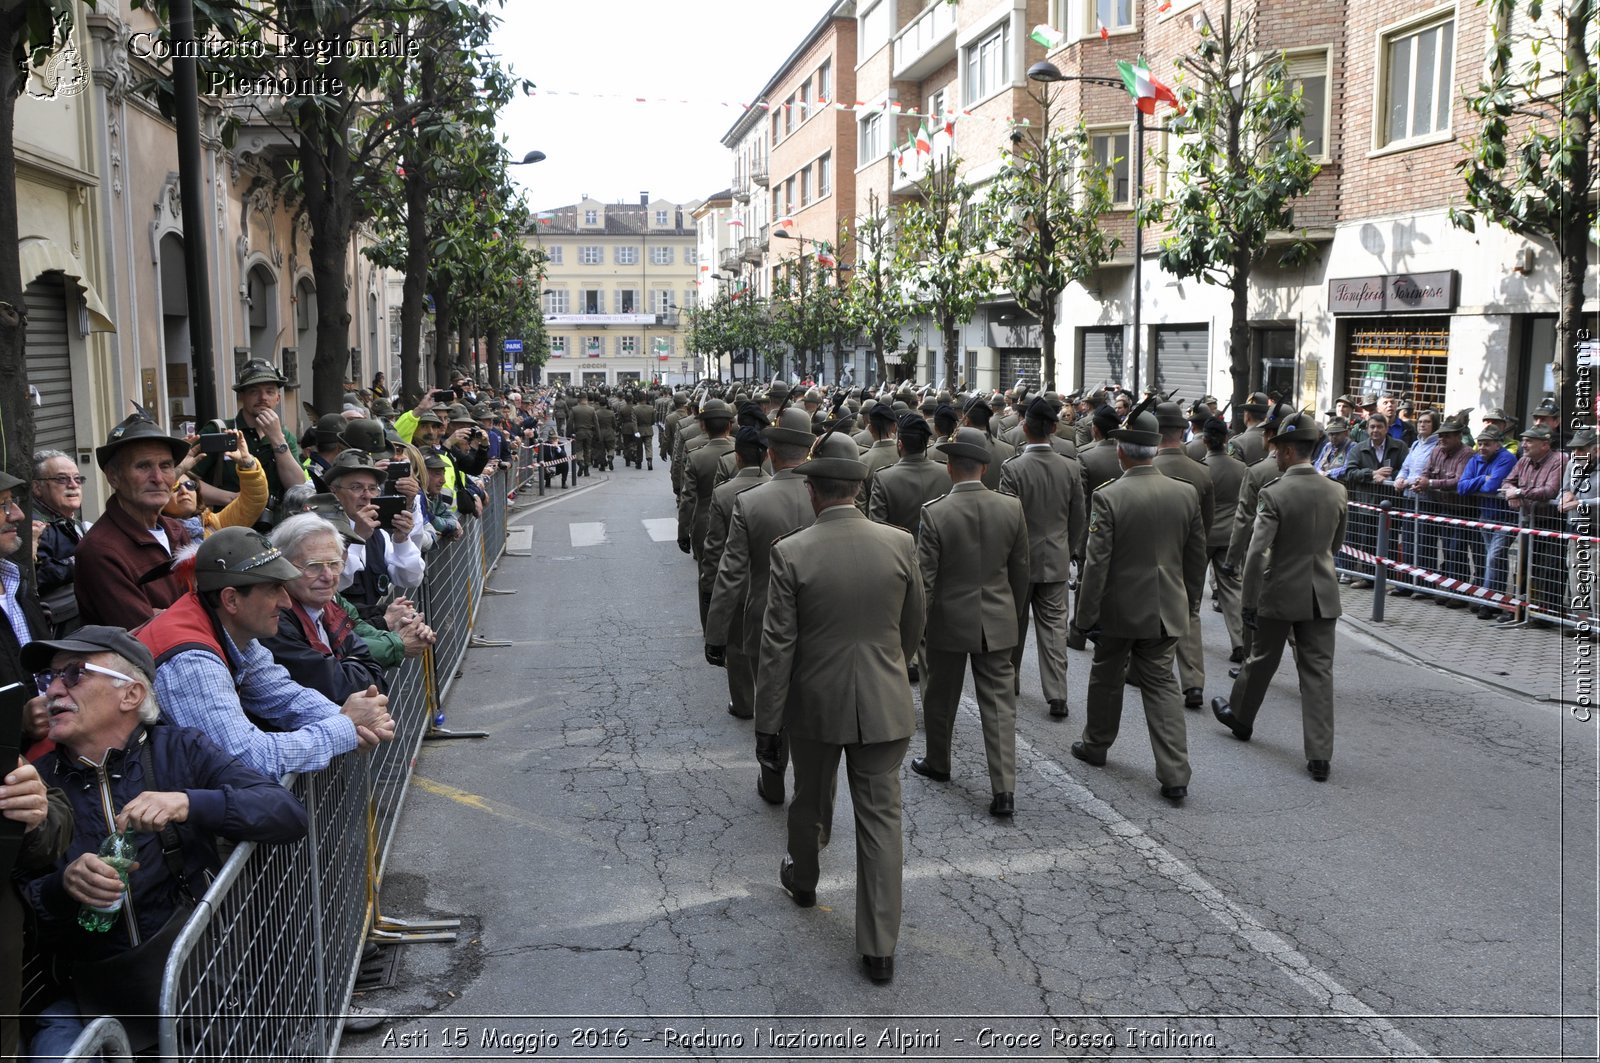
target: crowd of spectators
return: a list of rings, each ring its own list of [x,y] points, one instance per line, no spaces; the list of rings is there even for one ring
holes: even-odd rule
[[[432,391],[399,416],[387,397],[350,388],[338,413],[312,418],[303,440],[286,431],[279,414],[286,382],[268,362],[250,362],[241,371],[236,416],[179,439],[141,410],[116,426],[94,456],[109,493],[93,522],[83,519],[85,476],[68,454],[46,449],[34,455],[32,485],[0,473],[0,685],[18,683],[27,693],[18,761],[0,785],[0,816],[23,824],[25,834],[0,891],[0,1055],[10,1059],[25,1045],[41,1060],[64,1057],[88,1018],[104,1013],[122,1016],[137,1049],[154,1046],[156,999],[164,953],[220,863],[217,841],[288,842],[306,834],[306,812],[279,780],[287,774],[321,771],[340,755],[376,747],[396,736],[387,698],[394,669],[433,646],[436,637],[413,597],[438,544],[460,538],[496,486],[487,477],[536,436],[546,410],[536,396],[496,395],[459,376],[448,402]],[[139,858],[124,879],[97,853],[109,834],[133,831]],[[116,907],[108,932],[80,927],[79,910]],[[17,563],[31,504],[35,581]],[[24,1002],[18,973],[24,961],[38,974]]]

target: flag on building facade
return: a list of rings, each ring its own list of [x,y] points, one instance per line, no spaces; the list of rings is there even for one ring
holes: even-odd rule
[[[1119,60],[1117,65],[1126,88],[1139,110],[1148,115],[1153,114],[1158,102],[1168,102],[1181,112],[1184,108],[1173,90],[1150,74],[1142,59],[1138,66]]]
[[[1040,24],[1035,26],[1030,34],[1030,38],[1044,47],[1048,50],[1053,50],[1061,46],[1066,41],[1066,35],[1046,24]]]
[[[926,122],[920,124],[915,136],[915,147],[918,154],[927,154],[931,152],[931,141]]]

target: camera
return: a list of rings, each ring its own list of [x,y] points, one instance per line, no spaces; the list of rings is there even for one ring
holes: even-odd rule
[[[219,433],[207,433],[200,435],[199,440],[202,454],[209,455],[225,454],[232,450],[234,441],[232,434],[225,432]]]

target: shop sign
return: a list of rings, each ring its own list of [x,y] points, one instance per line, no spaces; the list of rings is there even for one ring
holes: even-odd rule
[[[1439,272],[1339,278],[1329,280],[1329,308],[1334,313],[1365,313],[1440,311],[1451,311],[1456,308],[1459,284],[1459,271],[1449,270]]]

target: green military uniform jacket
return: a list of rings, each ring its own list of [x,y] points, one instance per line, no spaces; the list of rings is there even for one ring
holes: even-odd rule
[[[1279,476],[1280,472],[1273,458],[1264,458],[1247,468],[1239,490],[1234,523],[1230,536],[1227,563],[1236,570],[1242,570],[1248,550],[1257,510],[1257,503],[1260,490]]]
[[[1013,648],[1019,640],[1019,603],[1026,600],[1029,582],[1029,532],[1021,501],[986,489],[978,480],[954,484],[946,495],[923,506],[918,544],[918,562],[927,610],[925,637],[929,651],[985,653]]]
[[[877,472],[894,464],[899,460],[897,441],[894,437],[885,437],[875,441],[862,455],[862,460],[867,468],[867,476],[856,499],[856,506],[865,514],[867,513],[873,480]]]
[[[753,658],[758,654],[769,585],[770,553],[774,540],[797,529],[809,526],[815,518],[804,479],[789,468],[773,474],[772,479],[735,497],[727,539],[719,565],[707,616],[705,637],[707,645],[728,645],[735,617],[743,615],[744,652]]]
[[[1264,433],[1261,425],[1255,425],[1245,430],[1228,442],[1228,451],[1247,465],[1252,465],[1268,456]]]
[[[1237,514],[1238,498],[1248,469],[1244,464],[1224,451],[1208,451],[1204,463],[1211,475],[1214,492],[1214,515],[1208,538],[1208,549],[1213,551],[1229,546]]]
[[[1122,471],[1117,455],[1115,442],[1107,439],[1092,442],[1079,450],[1079,461],[1083,468],[1086,498],[1091,498],[1100,487],[1119,478]]]
[[[987,436],[987,445],[991,455],[991,460],[985,468],[982,479],[983,485],[993,491],[998,490],[1002,465],[1016,453],[1016,448],[1007,443],[992,436]]]
[[[727,540],[735,499],[742,493],[767,481],[770,477],[758,466],[739,469],[728,479],[713,489],[709,519],[700,561],[699,576],[699,588],[701,595],[709,598],[713,590],[717,572]]]
[[[1070,577],[1070,559],[1082,556],[1087,523],[1087,506],[1083,486],[1083,472],[1077,461],[1041,444],[1030,444],[1002,465],[1000,493],[1018,498],[1022,506],[1029,533],[1030,583],[1063,583]]]
[[[1199,498],[1193,488],[1162,475],[1153,465],[1130,467],[1117,481],[1105,485],[1094,493],[1086,542],[1086,551],[1074,622],[1084,632],[1099,628],[1106,637],[1125,639],[1153,639],[1182,636],[1203,593],[1206,562],[1206,529],[1201,520]]]
[[[927,452],[905,455],[896,463],[878,471],[873,479],[868,505],[868,515],[870,519],[902,528],[914,535],[918,535],[923,505],[946,494],[951,486],[946,466],[933,461]]]
[[[678,539],[690,538],[695,556],[699,558],[709,524],[712,493],[717,481],[718,460],[733,449],[735,443],[728,435],[705,439],[705,443],[688,456],[685,469],[683,499],[679,509]]]
[[[1202,524],[1209,534],[1215,515],[1215,491],[1210,472],[1201,464],[1192,459],[1180,449],[1161,449],[1153,461],[1154,467],[1164,475],[1189,484],[1195,489],[1200,500]]]
[[[1241,601],[1242,609],[1256,609],[1261,617],[1289,622],[1338,617],[1343,612],[1334,558],[1345,540],[1347,508],[1346,490],[1340,483],[1321,475],[1308,463],[1292,466],[1259,493],[1256,519],[1245,566]]]

